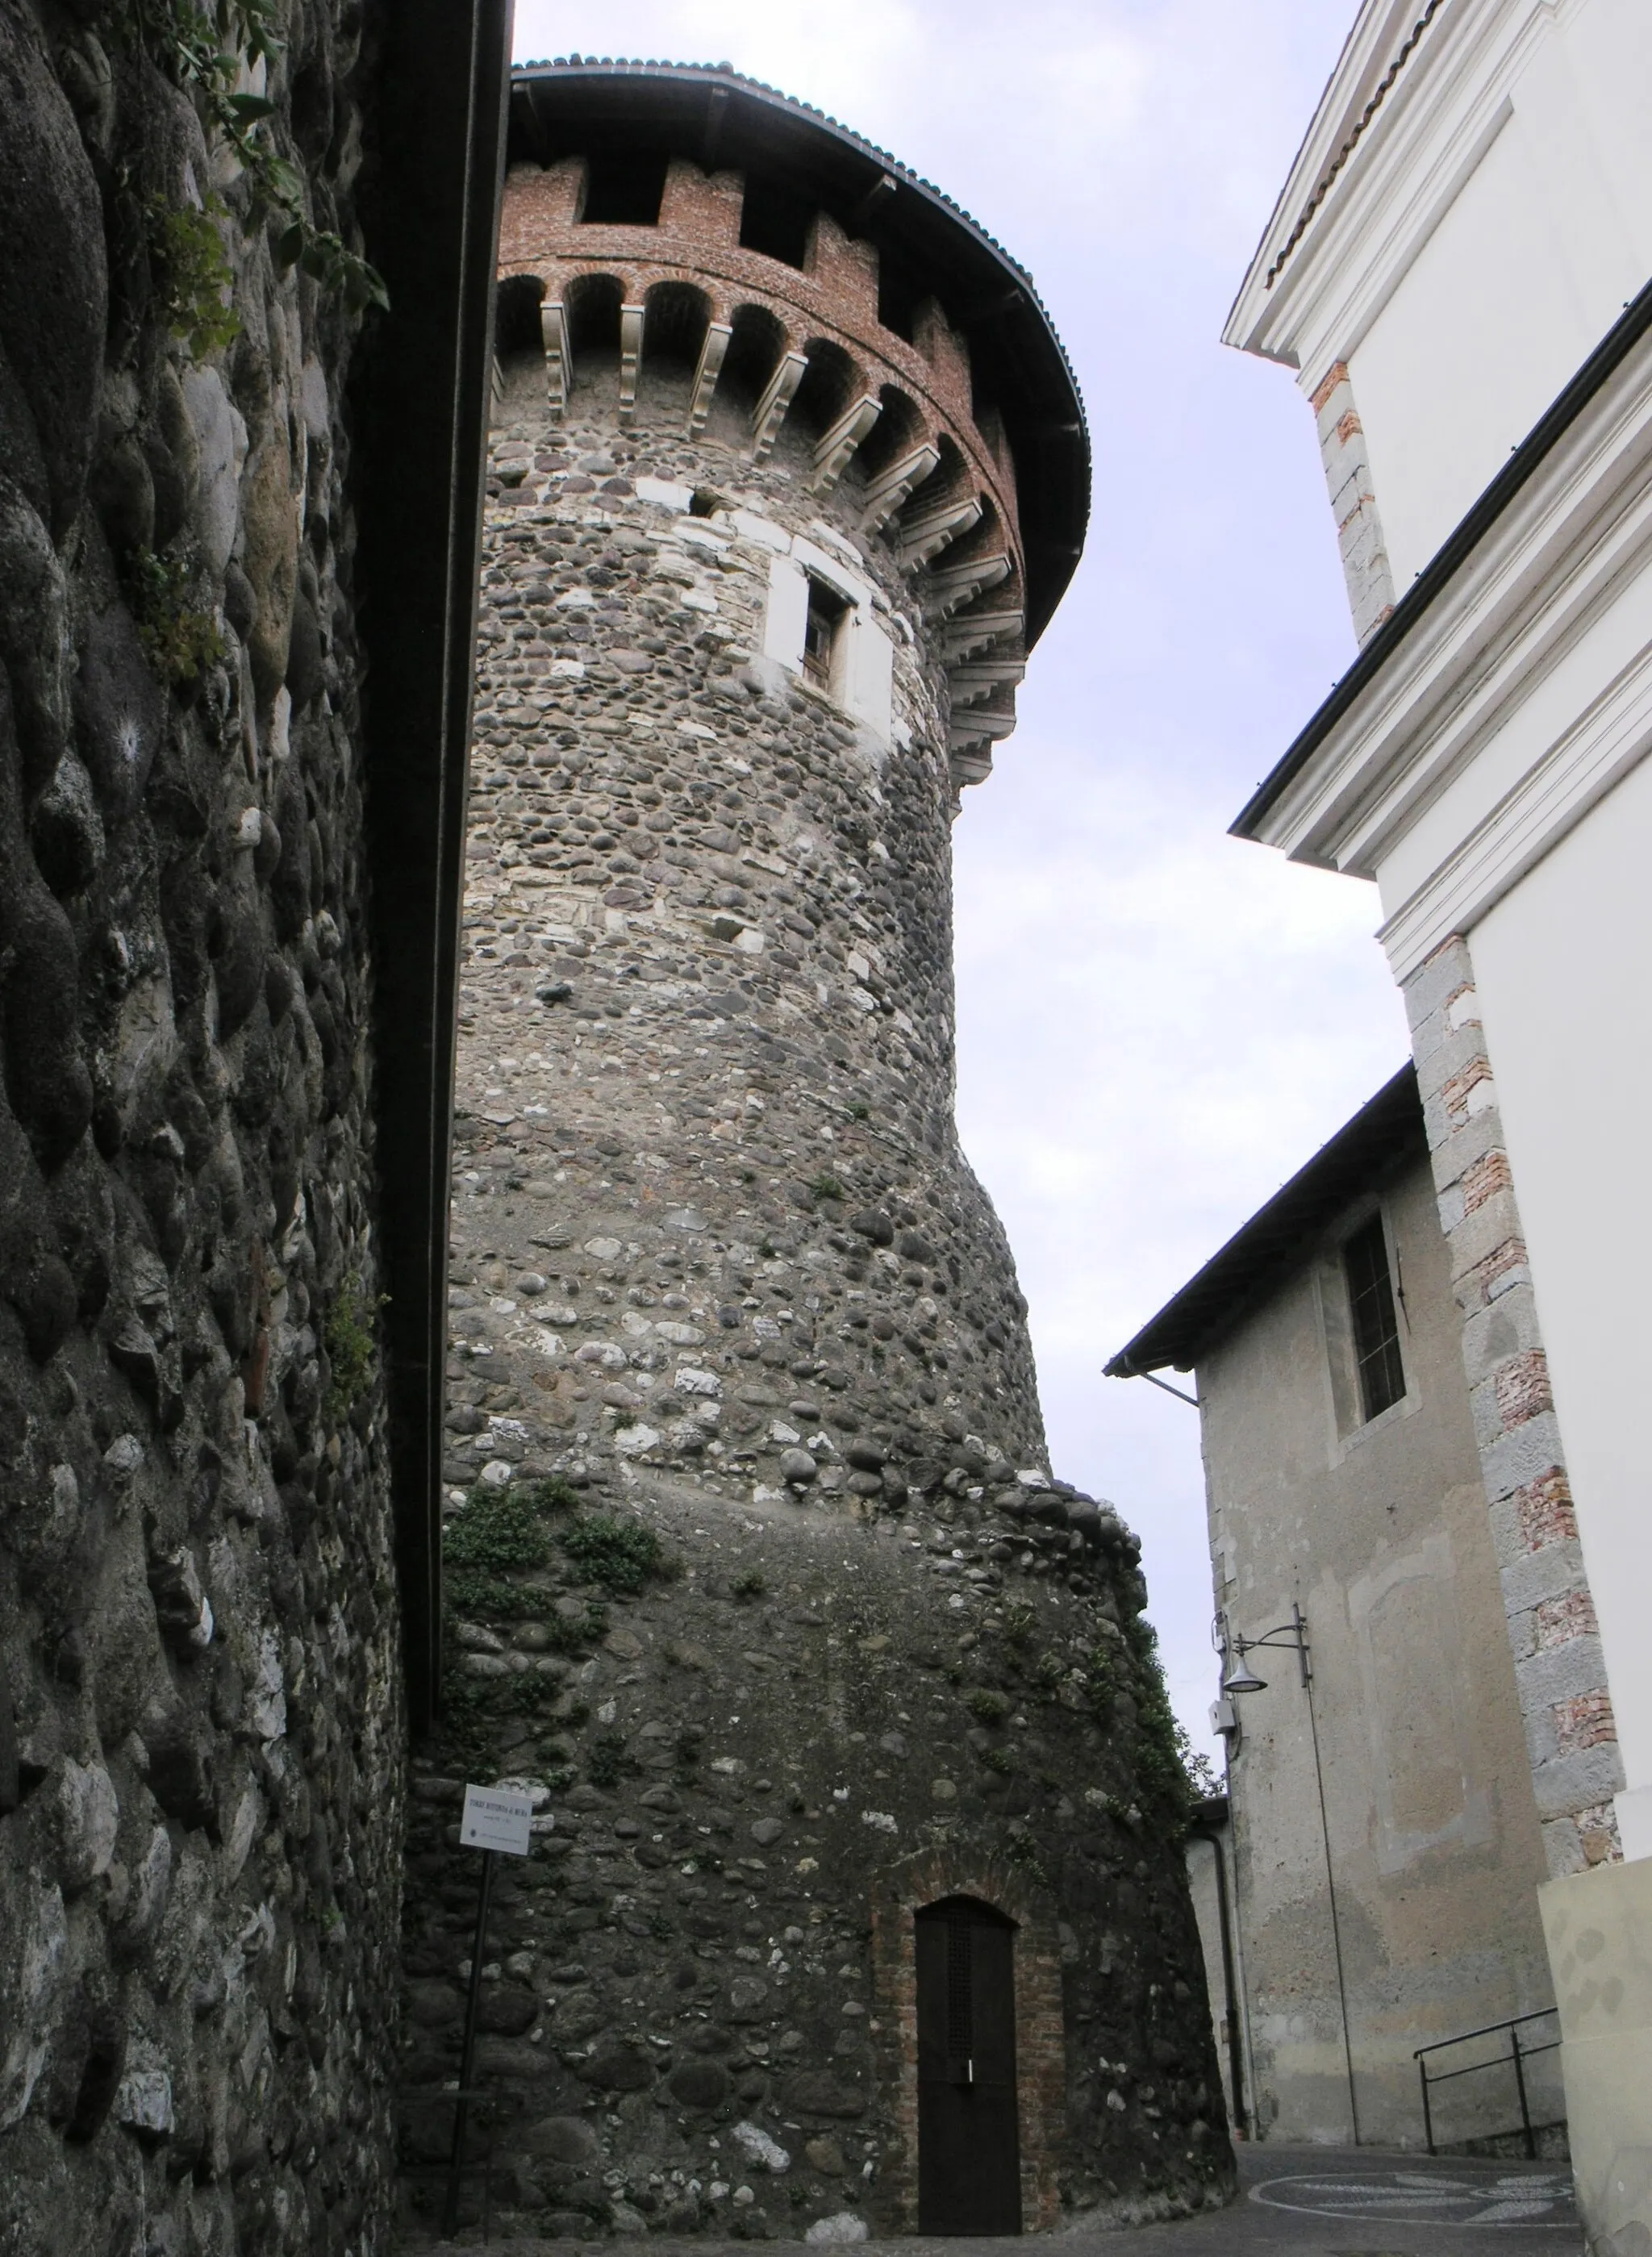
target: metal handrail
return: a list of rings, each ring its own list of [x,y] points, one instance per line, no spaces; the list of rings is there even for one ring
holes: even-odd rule
[[[1559,2048],[1562,2041],[1558,2037],[1534,2045],[1522,2045],[1520,2033],[1524,2025],[1557,2015],[1557,2008],[1551,2006],[1497,2022],[1413,2050],[1418,2068],[1428,2154],[1434,2155],[1437,2152],[1430,2094],[1431,2086],[1507,2063],[1513,2067],[1520,2105],[1521,2133],[1528,2160],[1536,2161],[1536,2131],[1551,2127],[1532,2126],[1524,2063],[1542,2054]],[[1455,2070],[1432,2071],[1426,2057],[1440,2051],[1507,2032],[1510,2050]]]

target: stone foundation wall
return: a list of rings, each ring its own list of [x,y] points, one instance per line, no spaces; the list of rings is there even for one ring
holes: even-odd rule
[[[856,473],[826,502],[802,491],[815,434],[797,420],[755,466],[731,421],[687,441],[688,374],[645,368],[633,428],[620,427],[612,365],[580,369],[566,424],[547,414],[544,363],[529,354],[505,369],[487,520],[454,1200],[447,1566],[448,1677],[443,1726],[413,1769],[404,2071],[409,2225],[429,2224],[447,2148],[477,1875],[456,1828],[464,1779],[525,1780],[542,1813],[532,1857],[505,1870],[484,1974],[480,2060],[496,2231],[793,2233],[907,2230],[916,2222],[911,1916],[937,1893],[987,1893],[1017,1920],[1026,2216],[1223,2199],[1232,2175],[1179,1841],[1179,1784],[1133,1539],[1113,1512],[1049,1478],[1023,1309],[1004,1235],[959,1150],[953,1120],[948,698],[921,581],[859,523]],[[803,541],[868,578],[894,658],[886,737],[766,652],[773,560]]]
[[[264,223],[244,232],[250,187],[132,31],[138,11],[20,7],[0,19],[0,2165],[3,2250],[359,2251],[381,2246],[387,2140],[385,1997],[391,1987],[404,1753],[375,1328],[377,1298],[346,427],[340,403],[357,324],[309,280],[278,271]],[[267,74],[277,145],[304,169],[316,224],[348,232],[361,134],[360,11],[316,4],[276,11],[286,47]]]

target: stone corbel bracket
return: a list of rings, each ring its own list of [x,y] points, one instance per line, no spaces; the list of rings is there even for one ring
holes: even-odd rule
[[[899,530],[899,557],[903,570],[915,573],[978,524],[985,513],[985,504],[978,495],[969,495],[943,501],[911,517],[903,515]]]
[[[925,585],[926,604],[933,618],[947,619],[986,591],[1003,583],[1010,577],[1013,564],[1008,554],[1000,552],[984,557],[974,558],[928,572]]]
[[[786,415],[808,364],[805,356],[794,350],[783,353],[753,412],[752,457],[753,463],[761,463],[772,449],[785,421]]]
[[[540,308],[541,334],[546,360],[547,400],[552,415],[561,417],[566,411],[571,383],[572,362],[565,304],[561,298],[543,301]]]
[[[714,321],[709,323],[694,376],[687,427],[687,436],[695,437],[702,432],[708,419],[719,376],[732,334],[731,325],[728,322]]]
[[[941,633],[942,654],[950,668],[997,643],[1022,638],[1024,631],[1024,614],[1019,607],[1004,607],[971,612],[952,619]]]
[[[643,343],[646,310],[644,305],[626,303],[620,309],[619,423],[626,428],[634,421],[637,391]]]
[[[830,492],[881,417],[882,404],[874,395],[867,394],[856,400],[822,435],[814,452],[809,491],[820,496]]]
[[[881,531],[914,490],[937,468],[941,458],[939,447],[927,439],[887,466],[866,488],[863,524],[871,534]]]

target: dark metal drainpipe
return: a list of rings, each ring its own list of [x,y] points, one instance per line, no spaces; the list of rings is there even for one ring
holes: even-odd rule
[[[1232,1951],[1225,1859],[1218,1833],[1196,1826],[1189,1828],[1188,1838],[1204,1841],[1212,1850],[1215,1864],[1224,1991],[1224,2031],[1227,2052],[1235,2128],[1241,2138],[1249,2138],[1249,2120],[1246,2108],[1242,2064],[1242,2046]]]

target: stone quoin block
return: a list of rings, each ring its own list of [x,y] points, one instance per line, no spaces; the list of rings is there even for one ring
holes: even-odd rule
[[[1463,1352],[1519,1693],[1551,1876],[1620,1855],[1608,1800],[1622,1779],[1589,1585],[1581,1554],[1526,1249],[1466,941],[1453,935],[1418,970],[1406,987],[1442,1225],[1450,1247],[1454,1292],[1464,1318]]]
[[[955,1121],[950,825],[1014,720],[1014,687],[1077,555],[1088,477],[1078,396],[1029,281],[953,207],[854,136],[728,74],[572,63],[518,73],[500,253],[497,405],[490,440],[459,1044],[448,1340],[448,1702],[415,1770],[403,2055],[408,2234],[429,2231],[459,2033],[425,2003],[468,1960],[474,1878],[438,1780],[519,1777],[555,1821],[501,1881],[484,1998],[512,2002],[487,2060],[494,2231],[781,2235],[920,2225],[915,1918],[927,1905],[967,1898],[1012,1921],[1015,2098],[1006,2183],[1028,2229],[1152,2198],[1183,2210],[1226,2198],[1232,2168],[1174,1815],[1180,1794],[1133,1539],[1115,1511],[1052,1475],[1021,1298],[1004,1233],[959,1148]],[[1130,2091],[1123,2112],[1101,2105],[1101,2057]]]

